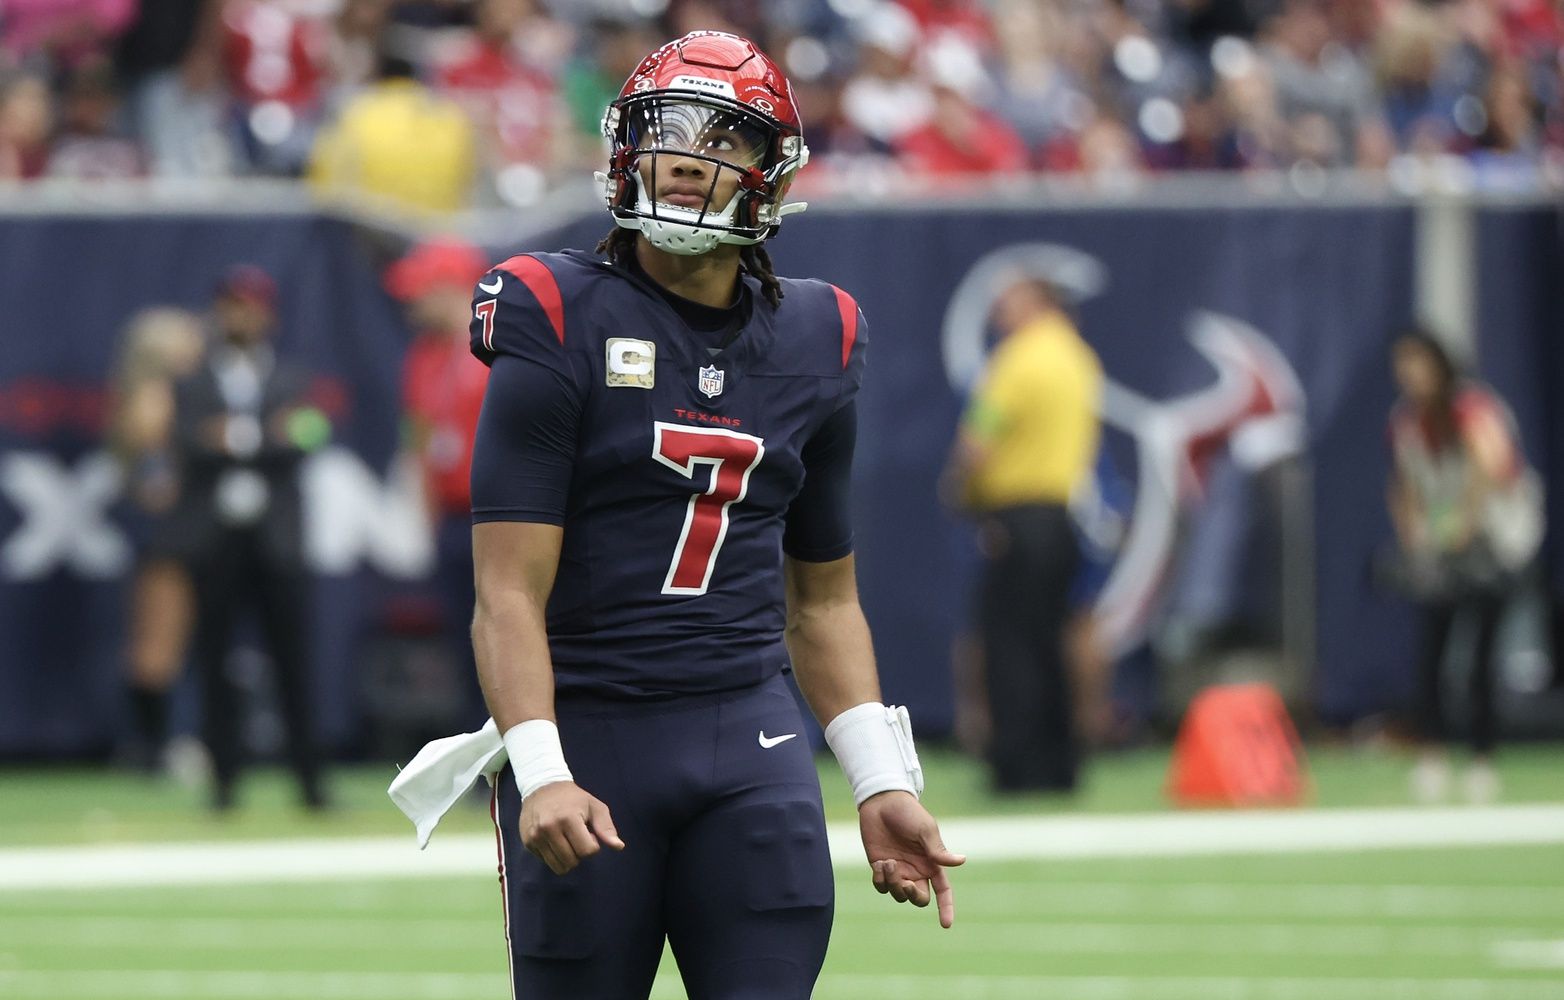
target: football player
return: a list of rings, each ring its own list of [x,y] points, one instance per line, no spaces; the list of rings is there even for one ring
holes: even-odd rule
[[[509,758],[494,798],[515,995],[534,998],[646,997],[667,938],[692,998],[808,998],[825,956],[835,897],[821,798],[803,721],[782,675],[790,668],[852,785],[874,887],[902,902],[936,904],[941,925],[951,926],[955,903],[945,867],[961,864],[918,799],[922,780],[905,709],[882,705],[868,629],[856,593],[848,481],[867,337],[855,300],[832,284],[774,277],[764,245],[792,209],[783,197],[808,156],[789,81],[753,43],[728,33],[694,32],[651,53],[631,75],[603,121],[613,152],[603,182],[615,228],[594,252],[530,253],[499,263],[476,286],[471,348],[492,370],[476,438],[472,482],[477,603],[473,634],[481,684]]]

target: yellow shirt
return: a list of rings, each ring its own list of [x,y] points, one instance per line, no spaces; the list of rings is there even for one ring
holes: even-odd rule
[[[977,509],[989,509],[1033,503],[1065,503],[1093,468],[1099,440],[1098,407],[1103,376],[1099,359],[1064,315],[1054,314],[1030,322],[1003,339],[990,357],[988,366],[963,419],[964,430],[985,448],[986,456],[972,472],[966,500]]]
[[[335,193],[356,192],[388,199],[403,208],[444,213],[466,208],[475,171],[476,143],[473,126],[459,106],[412,80],[389,80],[359,93],[344,107],[337,122],[318,137],[310,160],[309,179],[318,190]]]

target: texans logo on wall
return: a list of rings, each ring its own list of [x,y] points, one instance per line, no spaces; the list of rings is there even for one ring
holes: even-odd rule
[[[1131,439],[1136,467],[1133,504],[1110,571],[1095,607],[1102,639],[1111,655],[1122,656],[1145,643],[1174,577],[1181,526],[1199,514],[1207,489],[1211,458],[1224,450],[1241,470],[1252,473],[1302,453],[1305,447],[1304,392],[1289,362],[1263,333],[1232,317],[1212,312],[1196,312],[1184,321],[1190,344],[1213,365],[1215,379],[1196,392],[1164,400],[1152,400],[1106,375],[1101,405],[1103,423]],[[966,394],[983,367],[989,340],[989,319],[1000,291],[1019,276],[1045,279],[1076,305],[1102,293],[1108,285],[1107,271],[1097,259],[1074,248],[1050,243],[1025,243],[1001,247],[978,260],[960,282],[945,315],[941,344],[947,377],[956,392]],[[1072,510],[1089,533],[1095,491],[1089,488],[1072,502]]]

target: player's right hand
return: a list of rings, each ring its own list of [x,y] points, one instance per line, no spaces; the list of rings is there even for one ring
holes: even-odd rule
[[[574,869],[582,860],[598,853],[602,846],[621,851],[625,846],[616,831],[608,807],[573,782],[560,781],[540,787],[523,801],[520,817],[520,837],[525,848],[540,858],[555,874],[562,875]]]

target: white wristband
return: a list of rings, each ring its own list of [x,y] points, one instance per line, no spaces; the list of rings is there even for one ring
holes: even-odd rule
[[[909,717],[905,707],[866,702],[841,713],[826,726],[824,735],[840,764],[852,789],[855,805],[860,805],[873,795],[890,790],[904,790],[920,796],[923,789],[923,776],[914,745]]]
[[[542,786],[561,781],[573,781],[573,776],[565,761],[557,727],[553,721],[545,719],[534,719],[512,726],[502,737],[513,772],[514,778],[523,800]]]

